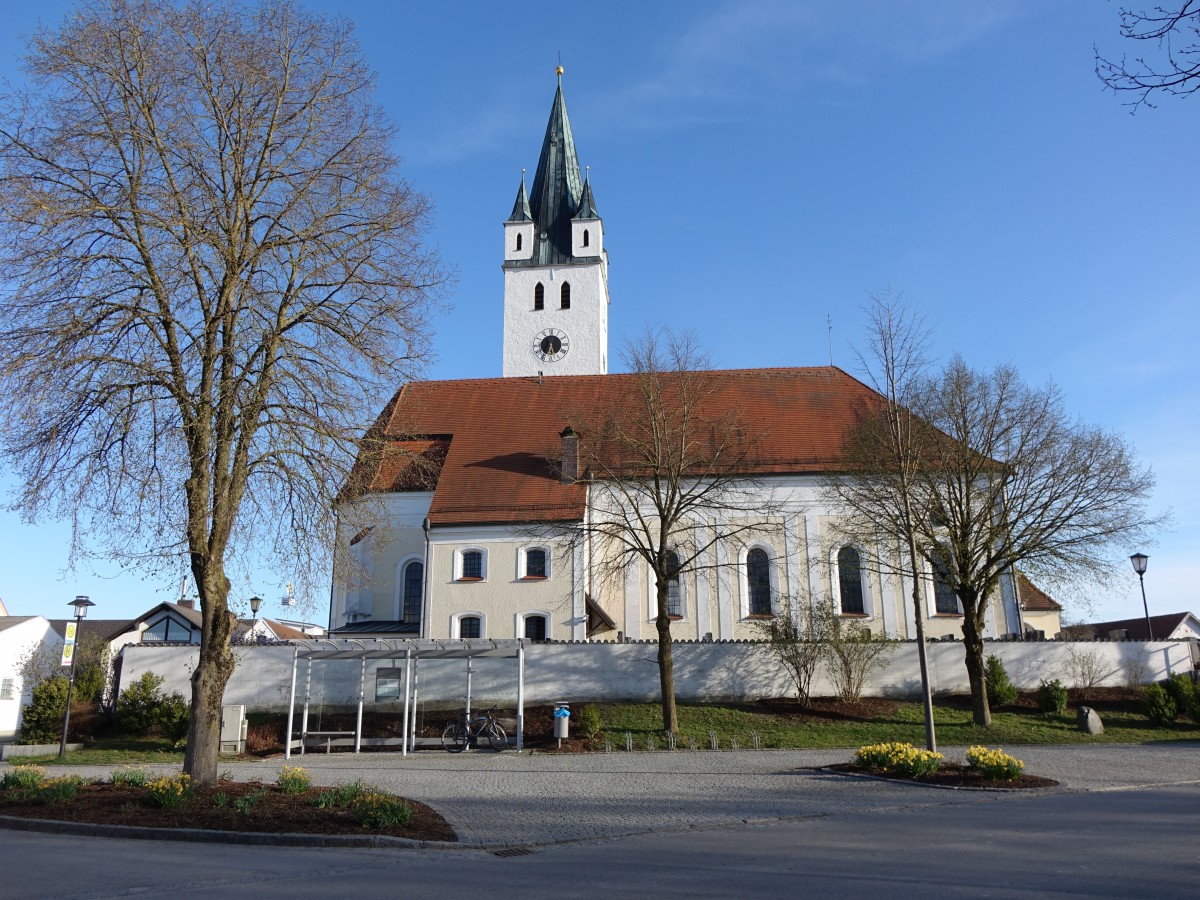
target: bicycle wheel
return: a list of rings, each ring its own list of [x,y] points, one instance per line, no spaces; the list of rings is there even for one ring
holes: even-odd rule
[[[442,746],[447,752],[460,753],[466,749],[470,742],[470,735],[466,725],[460,722],[449,725],[442,733]]]
[[[493,750],[499,752],[507,748],[508,744],[506,733],[498,723],[492,721],[485,729],[485,733]]]

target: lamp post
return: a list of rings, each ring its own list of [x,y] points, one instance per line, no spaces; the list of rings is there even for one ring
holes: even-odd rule
[[[59,753],[58,755],[60,759],[65,757],[74,679],[77,655],[76,649],[79,642],[81,622],[86,616],[87,608],[95,605],[87,596],[79,595],[69,604],[75,608],[75,634],[71,643],[71,655],[67,697]]]
[[[1131,563],[1135,572],[1138,574],[1140,583],[1148,635],[1148,640],[1154,640],[1153,635],[1144,586],[1144,573],[1146,572],[1148,563],[1148,555],[1139,552],[1130,556]]]
[[[252,619],[257,620],[257,615],[263,601],[259,596],[254,596],[249,599],[250,607],[252,611]]]

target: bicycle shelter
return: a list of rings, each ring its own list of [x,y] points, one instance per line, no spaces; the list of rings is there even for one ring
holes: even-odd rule
[[[359,753],[363,743],[362,726],[368,660],[404,660],[402,733],[401,752],[404,756],[416,746],[416,704],[418,697],[419,664],[421,660],[461,659],[465,661],[466,693],[466,711],[470,714],[473,661],[480,659],[517,659],[517,707],[516,748],[519,753],[523,749],[524,719],[524,639],[490,640],[375,639],[371,640],[323,638],[309,641],[292,641],[294,649],[284,757],[290,759],[294,748],[298,748],[302,756],[309,737],[325,737],[330,745],[335,734],[340,740],[353,736],[354,753]],[[312,699],[313,662],[332,663],[359,662],[359,683],[355,732],[309,731],[309,712]],[[294,738],[294,716],[296,704],[297,677],[301,661],[306,663],[301,725],[298,740]],[[393,743],[394,739],[367,740],[371,744]]]

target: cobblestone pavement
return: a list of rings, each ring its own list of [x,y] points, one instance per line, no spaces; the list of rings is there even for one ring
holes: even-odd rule
[[[318,785],[330,785],[359,779],[433,806],[451,822],[463,843],[529,845],[627,835],[919,807],[1022,801],[1030,792],[959,791],[843,776],[819,770],[820,766],[849,760],[851,750],[699,752],[695,751],[576,754],[469,752],[460,756],[429,750],[403,757],[395,753],[310,755],[290,761],[307,768]],[[1200,743],[1149,745],[1044,746],[1012,748],[1030,771],[1062,782],[1054,791],[1118,790],[1169,784],[1200,784]],[[278,759],[227,763],[222,766],[237,780],[274,780],[284,760]],[[113,767],[77,767],[81,775],[107,775]],[[962,758],[963,748],[942,748],[948,759]]]

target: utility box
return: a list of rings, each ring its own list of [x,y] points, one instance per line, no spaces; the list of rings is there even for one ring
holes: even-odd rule
[[[248,725],[246,717],[246,708],[244,704],[231,704],[222,707],[222,716],[219,752],[233,754],[244,754],[246,750]]]
[[[554,708],[554,737],[560,741],[569,737],[569,720],[570,714],[569,705],[564,702],[556,702]]]

